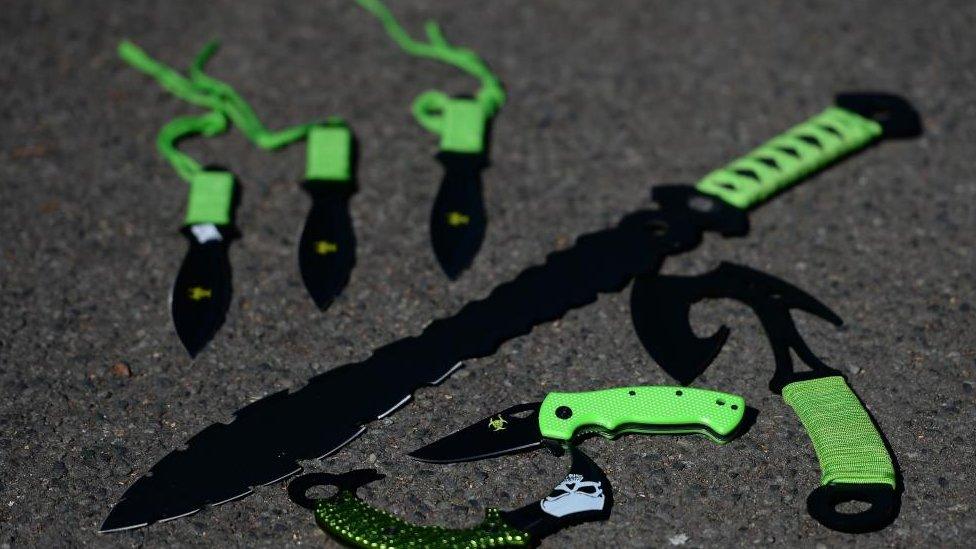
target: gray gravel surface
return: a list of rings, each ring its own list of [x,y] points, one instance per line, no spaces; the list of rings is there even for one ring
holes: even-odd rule
[[[976,326],[976,161],[976,4],[966,1],[893,2],[439,1],[396,2],[392,9],[416,33],[426,17],[440,20],[448,37],[483,54],[506,84],[511,97],[494,124],[493,165],[485,174],[489,231],[481,254],[460,281],[448,284],[431,254],[426,221],[441,169],[432,159],[436,140],[411,119],[408,106],[416,94],[431,87],[469,93],[472,81],[451,68],[409,58],[394,48],[376,22],[349,1],[89,2],[38,0],[4,2],[0,12],[0,443],[0,544],[12,546],[331,546],[307,512],[290,504],[282,484],[262,488],[244,500],[166,524],[102,537],[94,531],[127,485],[204,426],[271,392],[298,388],[312,375],[368,356],[373,348],[419,331],[432,319],[448,315],[584,233],[608,227],[629,211],[648,205],[653,184],[691,181],[827,105],[836,91],[870,87],[910,96],[923,114],[927,134],[914,141],[886,143],[829,170],[755,212],[747,239],[709,238],[693,253],[667,261],[664,273],[700,273],[728,259],[791,281],[826,302],[847,322],[840,330],[801,314],[798,323],[811,345],[827,362],[844,370],[885,431],[903,470],[905,489],[900,518],[882,532],[852,537],[826,530],[806,515],[804,499],[820,478],[815,456],[792,411],[766,388],[773,366],[757,320],[745,307],[722,301],[693,310],[699,334],[728,323],[734,335],[700,384],[739,393],[761,412],[756,425],[735,443],[719,448],[700,438],[634,437],[585,444],[614,482],[617,506],[608,522],[569,529],[545,541],[547,547],[744,546],[965,546],[976,536],[974,457]],[[115,45],[127,36],[164,61],[183,67],[207,39],[220,36],[224,44],[211,71],[236,86],[272,128],[338,113],[350,120],[362,143],[361,190],[352,203],[359,259],[348,288],[324,315],[307,298],[297,271],[296,242],[308,203],[296,185],[305,159],[301,146],[269,154],[253,149],[238,133],[185,145],[198,159],[227,165],[240,176],[246,192],[238,217],[244,237],[232,247],[235,294],[226,325],[195,361],[188,359],[171,327],[166,299],[186,242],[177,232],[186,189],[154,150],[154,133],[173,116],[195,112],[116,59]],[[630,325],[628,291],[610,295],[505,344],[494,356],[470,362],[443,385],[417,392],[415,401],[315,468],[337,471],[372,465],[389,476],[363,493],[370,501],[416,523],[462,526],[478,522],[486,505],[511,508],[543,493],[563,475],[566,462],[538,453],[447,467],[413,463],[402,454],[499,406],[541,398],[546,392],[669,381],[643,350]]]

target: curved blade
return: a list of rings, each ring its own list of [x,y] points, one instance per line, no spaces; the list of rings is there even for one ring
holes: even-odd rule
[[[437,157],[444,167],[445,173],[431,212],[430,223],[431,239],[436,258],[446,275],[453,280],[469,267],[481,246],[486,231],[486,215],[483,202],[480,172],[486,163],[482,154],[441,153]]]
[[[564,528],[586,522],[606,520],[610,515],[613,504],[613,492],[611,484],[602,469],[577,447],[569,447],[572,463],[569,473],[550,493],[547,497],[516,510],[502,513],[502,517],[510,526],[528,533],[531,539],[537,541]]]
[[[355,237],[349,212],[349,200],[353,190],[349,182],[336,185],[312,181],[305,186],[313,201],[299,243],[299,266],[304,285],[319,308],[325,310],[346,285],[355,262]]]
[[[542,445],[542,437],[539,429],[538,414],[541,402],[517,405],[492,415],[408,454],[412,458],[421,461],[435,463],[448,463],[479,460],[515,452],[525,451],[537,448]]]
[[[683,278],[652,275],[640,275],[634,282],[631,295],[631,312],[633,324],[639,339],[652,358],[673,378],[683,385],[689,384],[701,374],[711,363],[723,346],[730,332],[728,327],[722,326],[711,336],[704,338],[696,336],[690,325],[690,307],[701,298],[694,293]]]
[[[176,332],[192,358],[207,344],[223,323],[230,302],[232,291],[231,271],[228,256],[228,242],[215,226],[210,224],[192,225],[185,233],[190,242],[190,247],[182,263],[171,292],[171,313]]]

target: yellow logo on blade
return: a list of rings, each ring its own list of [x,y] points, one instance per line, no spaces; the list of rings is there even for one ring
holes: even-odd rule
[[[450,226],[455,227],[463,225],[466,225],[470,223],[470,217],[462,213],[454,211],[452,211],[447,214],[447,222]]]
[[[492,431],[497,432],[506,429],[507,421],[500,415],[498,415],[497,418],[490,418],[488,422],[488,426]]]
[[[338,251],[338,247],[335,243],[325,240],[321,240],[314,243],[314,248],[316,253],[320,255],[326,255],[330,253],[334,253]]]
[[[212,297],[212,290],[198,286],[195,286],[188,289],[188,297],[192,300],[196,301],[200,301],[204,299],[208,299]]]

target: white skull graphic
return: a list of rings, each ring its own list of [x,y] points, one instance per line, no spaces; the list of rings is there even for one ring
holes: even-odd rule
[[[571,473],[556,487],[550,495],[540,502],[541,509],[548,514],[557,517],[561,517],[571,514],[584,511],[598,511],[604,509],[605,497],[600,482],[586,481],[582,475]]]

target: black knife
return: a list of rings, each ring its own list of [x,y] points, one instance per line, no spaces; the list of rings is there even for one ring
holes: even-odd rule
[[[356,259],[355,251],[356,241],[349,210],[350,199],[357,189],[355,178],[355,141],[347,125],[339,119],[333,119],[329,124],[312,128],[308,135],[306,177],[302,187],[313,200],[299,242],[299,268],[305,287],[319,308],[324,311],[347,284]]]
[[[236,234],[231,221],[236,184],[233,174],[220,170],[203,170],[192,176],[185,225],[182,232],[189,242],[189,248],[183,260],[171,291],[170,304],[173,323],[179,338],[192,358],[209,342],[223,323],[231,300],[232,284],[228,250],[229,242]]]

